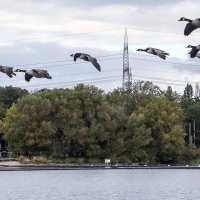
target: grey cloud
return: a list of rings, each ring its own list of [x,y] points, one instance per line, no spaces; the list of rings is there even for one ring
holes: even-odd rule
[[[97,0],[83,0],[85,1],[79,0],[74,1],[72,0],[45,0],[43,1],[37,0],[33,2],[45,3],[58,4],[65,6],[78,7],[86,8],[89,7],[103,6],[112,5],[122,4],[125,5],[132,5],[153,6],[158,5],[173,4],[177,2],[182,2],[182,0],[170,0],[166,1],[160,0],[124,0],[126,1],[118,0],[108,0],[110,1],[104,0],[101,1]],[[32,0],[27,0],[32,2],[34,1]],[[198,0],[193,0],[194,2]]]

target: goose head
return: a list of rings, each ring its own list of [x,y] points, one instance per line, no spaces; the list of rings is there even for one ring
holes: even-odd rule
[[[193,45],[189,45],[185,48],[193,48],[194,46]]]
[[[185,17],[181,17],[178,21],[185,21],[186,18]]]
[[[75,55],[73,54],[69,55],[73,57]]]
[[[141,49],[142,48],[135,50],[137,51],[144,51]]]
[[[182,17],[177,21],[185,21],[192,22],[192,20],[184,17]]]

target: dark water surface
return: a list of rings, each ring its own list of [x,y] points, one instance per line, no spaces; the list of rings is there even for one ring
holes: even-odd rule
[[[72,170],[28,171],[0,171],[0,200],[162,200],[177,200],[181,199],[185,200],[189,199],[194,200],[200,199],[200,170],[180,169],[127,169],[115,170],[110,169],[106,170]]]

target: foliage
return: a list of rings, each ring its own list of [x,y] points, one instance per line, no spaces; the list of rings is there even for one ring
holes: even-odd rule
[[[141,143],[138,142],[141,141],[143,146],[148,145],[148,148],[145,148],[150,152],[145,151],[145,155],[149,154],[150,161],[156,160],[160,162],[174,162],[179,159],[179,156],[183,155],[184,145],[184,128],[181,123],[182,121],[182,113],[180,109],[176,105],[165,98],[158,98],[156,97],[144,107],[140,107],[134,115],[132,120],[135,124],[136,129],[135,133],[139,132],[138,135],[142,138],[138,141],[134,138],[136,149],[140,149],[136,146]]]
[[[0,132],[4,133],[4,137],[8,140],[9,146],[9,150],[26,157],[39,156],[55,159],[68,160],[80,163],[92,161],[98,162],[110,157],[114,163],[177,163],[200,158],[199,149],[193,145],[187,145],[187,138],[185,134],[188,122],[195,122],[199,127],[200,105],[200,100],[192,98],[192,92],[191,87],[187,85],[183,96],[181,96],[168,87],[166,91],[162,91],[159,87],[150,82],[137,81],[133,83],[128,89],[120,88],[116,89],[112,92],[107,93],[93,86],[85,86],[81,83],[72,89],[43,89],[32,94],[18,88],[6,88],[7,92],[0,88],[6,96],[0,95],[0,128]],[[195,144],[200,145],[197,136]],[[33,162],[42,162],[40,159]]]

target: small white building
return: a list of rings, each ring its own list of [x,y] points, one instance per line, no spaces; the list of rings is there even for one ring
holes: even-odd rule
[[[111,160],[109,159],[105,159],[105,167],[110,167],[111,165]]]

